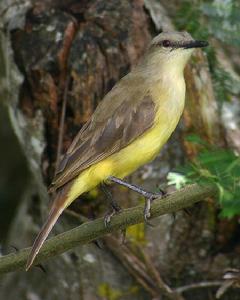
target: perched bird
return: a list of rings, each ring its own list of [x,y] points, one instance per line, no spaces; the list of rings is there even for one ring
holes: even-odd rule
[[[188,32],[163,32],[153,39],[144,56],[131,72],[121,79],[105,97],[98,106],[90,119],[82,128],[77,135],[60,163],[50,189],[56,194],[47,219],[34,243],[26,265],[26,270],[29,269],[49,233],[64,209],[70,205],[77,197],[104,182],[115,182],[126,186],[142,194],[149,200],[154,194],[144,191],[137,187],[129,184],[122,180],[126,176],[148,162],[155,158],[176,127],[183,111],[185,98],[185,82],[183,74],[184,68],[194,49],[207,46],[207,42],[194,40]],[[149,216],[150,205],[148,201],[145,217]]]

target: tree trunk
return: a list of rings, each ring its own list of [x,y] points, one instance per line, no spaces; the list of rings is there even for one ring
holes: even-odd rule
[[[64,1],[56,0],[15,3],[3,0],[0,40],[1,120],[7,126],[0,128],[0,137],[8,136],[0,150],[1,156],[5,160],[0,183],[3,188],[7,185],[2,179],[3,174],[15,189],[2,197],[10,202],[3,201],[4,208],[0,211],[2,244],[5,253],[12,251],[11,245],[18,249],[31,245],[46,216],[49,204],[47,189],[55,170],[59,140],[63,139],[61,153],[65,152],[78,131],[91,115],[103,97],[121,77],[128,73],[144,52],[151,38],[159,32],[174,27],[160,3],[155,0],[121,0],[104,1],[100,0],[80,1],[74,0]],[[43,264],[45,271],[35,267],[27,273],[17,272],[9,274],[2,279],[0,290],[0,299],[85,299],[184,299],[213,299],[218,285],[202,289],[186,291],[183,295],[177,294],[170,289],[202,281],[218,281],[222,279],[223,269],[231,266],[235,249],[225,250],[225,246],[234,241],[238,227],[237,220],[229,222],[231,236],[226,238],[221,230],[222,221],[218,221],[216,208],[211,201],[193,206],[190,217],[179,211],[176,216],[166,215],[156,219],[154,228],[139,224],[127,230],[127,244],[121,247],[120,236],[107,238],[101,250],[93,243],[74,249]],[[212,144],[227,145],[229,138],[221,123],[208,66],[206,56],[199,49],[186,69],[187,102],[183,117],[177,129],[158,157],[128,178],[150,190],[155,190],[157,184],[167,188],[164,184],[168,172],[185,161],[185,157],[193,158],[199,150],[183,140],[186,135],[196,132]],[[79,224],[76,212],[89,218],[101,216],[105,213],[104,195],[98,189],[78,199],[61,217],[52,234],[63,232]],[[111,191],[122,207],[130,207],[140,200],[134,193],[113,186]],[[222,299],[238,299],[238,292],[228,291]],[[147,281],[154,277],[161,289],[156,289]],[[67,101],[63,129],[59,124]],[[12,154],[8,149],[14,149]]]

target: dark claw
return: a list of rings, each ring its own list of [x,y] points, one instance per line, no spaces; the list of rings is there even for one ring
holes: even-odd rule
[[[162,196],[166,196],[167,194],[167,192],[160,188],[159,189],[160,193],[161,191]]]
[[[98,240],[94,240],[93,242],[97,247],[98,248],[101,250],[105,249],[104,248],[103,243],[102,244],[101,240],[97,239]]]
[[[192,214],[191,212],[188,208],[184,208],[183,210],[185,214],[187,214],[189,217],[193,215]]]
[[[119,213],[122,209],[114,200],[111,204],[111,205],[114,211],[115,209],[116,213]]]
[[[159,194],[159,196],[166,196],[167,195],[167,191],[166,193],[163,189],[158,186],[157,185],[157,189],[159,192],[155,194]]]
[[[42,272],[46,274],[47,272],[45,268],[44,268],[42,264],[38,264],[34,266],[38,268],[39,268]]]

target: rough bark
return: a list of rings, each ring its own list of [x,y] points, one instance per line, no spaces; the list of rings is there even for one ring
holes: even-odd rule
[[[28,170],[28,179],[19,195],[19,202],[11,217],[14,221],[10,228],[5,220],[6,235],[5,252],[11,251],[10,244],[22,249],[31,244],[45,217],[48,205],[46,189],[54,172],[59,134],[63,134],[63,153],[75,134],[92,113],[97,104],[118,79],[128,72],[143,53],[152,36],[163,29],[172,29],[173,25],[159,1],[147,0],[144,5],[142,0],[106,1],[95,0],[87,1],[63,0],[26,2],[18,5],[6,1],[1,22],[0,75],[1,84],[0,97],[4,100],[10,128],[15,133],[16,157],[21,153],[25,157],[24,168]],[[223,269],[240,262],[233,254],[236,241],[237,219],[232,226],[231,236],[226,237],[220,227],[214,206],[211,201],[202,205],[198,204],[191,210],[192,214],[188,217],[181,213],[177,214],[175,220],[169,215],[158,218],[155,222],[157,226],[153,228],[138,225],[128,230],[127,240],[133,250],[139,246],[153,262],[154,267],[162,276],[162,280],[172,287],[178,287],[203,280],[214,281],[221,279]],[[155,294],[150,292],[146,283],[135,269],[131,273],[122,260],[124,256],[124,249],[113,250],[114,246],[108,241],[104,251],[91,244],[70,251],[44,265],[47,270],[46,275],[36,268],[29,273],[16,272],[3,277],[0,294],[3,299],[35,298],[54,299],[61,295],[61,299],[151,299]],[[188,92],[186,109],[181,124],[157,159],[134,174],[131,179],[150,189],[165,181],[168,171],[183,162],[186,155],[193,157],[198,150],[182,140],[185,135],[196,131],[211,142],[218,144],[219,139],[225,143],[225,137],[221,128],[206,57],[199,51],[186,69],[186,75]],[[97,216],[104,214],[103,196],[97,190],[75,202],[72,209],[89,217],[92,209]],[[140,201],[130,192],[114,187],[114,194],[124,206],[131,206]],[[198,291],[190,290],[184,294],[186,299],[212,299],[216,289],[209,287]],[[77,225],[77,219],[66,214],[61,219],[54,230],[55,235]],[[63,105],[64,91],[67,91],[66,114],[63,133],[59,133],[59,123]],[[238,299],[238,293],[228,294],[225,299]],[[132,258],[137,255],[139,251],[133,251]],[[0,150],[4,156],[7,149]],[[223,248],[230,243],[230,249]],[[141,262],[148,263],[141,257]]]

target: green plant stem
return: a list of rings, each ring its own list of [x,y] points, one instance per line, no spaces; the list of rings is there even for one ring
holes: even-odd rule
[[[96,220],[87,222],[73,229],[51,238],[45,242],[34,263],[35,265],[43,262],[47,259],[62,253],[77,246],[85,244],[102,237],[107,234],[117,230],[124,229],[131,225],[143,222],[144,220],[143,213],[144,205],[140,205],[138,206],[124,210],[120,213],[112,218],[109,226],[105,228],[103,218],[96,219]],[[207,185],[201,186],[197,184],[192,184],[162,199],[157,199],[152,203],[151,210],[151,218],[153,218],[165,214],[174,212],[190,206],[197,202],[216,195],[218,191],[216,187],[211,185]],[[2,274],[13,271],[24,269],[30,248],[25,248],[16,253],[0,257],[0,274]]]

